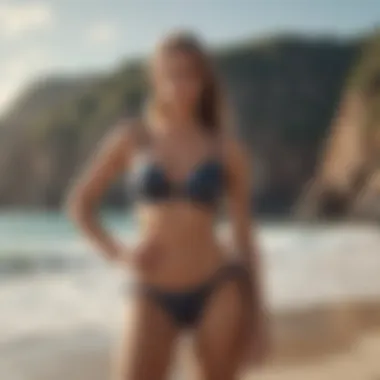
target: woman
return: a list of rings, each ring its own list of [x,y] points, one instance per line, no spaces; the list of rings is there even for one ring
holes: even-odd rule
[[[238,143],[226,133],[220,91],[208,58],[198,41],[189,34],[170,35],[159,47],[152,62],[150,73],[151,94],[144,120],[121,121],[109,134],[72,191],[69,201],[70,213],[82,231],[98,246],[108,259],[122,265],[128,264],[135,268],[138,280],[134,300],[138,316],[132,335],[126,338],[130,349],[124,360],[122,380],[166,380],[172,352],[177,338],[183,329],[193,329],[195,350],[206,380],[231,380],[236,378],[244,354],[252,337],[255,349],[252,357],[257,360],[263,352],[264,334],[262,309],[258,273],[259,266],[257,249],[251,240],[249,173],[247,157]],[[131,252],[118,242],[101,227],[93,212],[105,190],[116,177],[124,174],[128,167],[132,180],[142,231],[141,242]],[[233,228],[235,259],[229,258],[217,240],[214,231],[214,220],[222,195],[226,202]]]

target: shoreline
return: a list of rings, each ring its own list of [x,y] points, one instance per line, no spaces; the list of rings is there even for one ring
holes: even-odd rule
[[[364,377],[350,377],[354,370],[357,375],[362,371],[373,369],[366,363],[362,369],[358,360],[353,362],[349,357],[357,355],[366,357],[374,365],[378,363],[374,358],[380,356],[380,300],[376,301],[356,302],[349,304],[338,303],[330,305],[279,311],[272,315],[272,329],[274,340],[273,351],[267,363],[263,368],[245,373],[244,380],[267,380],[298,379],[297,374],[303,374],[307,379],[330,380],[329,373],[331,367],[331,380],[364,379]],[[114,364],[114,356],[119,339],[121,323],[105,329],[97,328],[80,328],[61,332],[31,335],[0,347],[0,376],[9,380],[62,380],[70,378],[72,380],[105,380]],[[178,374],[184,371],[189,376],[196,368],[185,337],[178,350],[178,358],[175,368],[173,380],[184,380],[187,378]],[[341,367],[345,377],[341,377],[337,375]],[[325,373],[324,377],[319,377],[318,372]],[[369,351],[362,355],[363,350]],[[348,362],[352,363],[347,367]]]
[[[320,347],[325,354],[327,349],[345,349],[350,343],[355,343],[355,339],[370,331],[380,329],[380,299],[376,301],[361,301],[349,303],[340,303],[320,305],[316,305],[309,308],[293,308],[272,312],[269,318],[276,353],[272,359],[281,361],[283,357],[282,351],[277,348],[284,347],[288,357],[290,345],[294,351],[298,342],[303,345],[302,352],[297,352],[294,358],[299,358],[301,353],[305,356],[305,345],[309,346],[310,357],[318,357]],[[125,323],[124,318],[118,318],[117,324],[113,317],[109,326],[88,326],[87,328],[82,325],[53,332],[49,331],[26,335],[17,339],[3,343],[0,347],[0,354],[16,348],[20,345],[27,346],[37,340],[42,344],[51,340],[59,340],[68,336],[74,336],[78,334],[91,340],[98,339],[105,341],[110,340]],[[127,307],[126,316],[131,313],[131,308]],[[341,345],[333,344],[340,341]],[[323,334],[323,341],[319,340]]]

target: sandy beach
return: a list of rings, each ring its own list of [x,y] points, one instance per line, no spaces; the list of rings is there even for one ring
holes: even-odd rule
[[[30,279],[27,286],[15,282],[0,290],[0,299],[6,301],[9,307],[0,316],[2,333],[0,337],[0,379],[15,380],[112,380],[112,369],[116,367],[116,360],[121,333],[124,328],[133,328],[133,324],[128,322],[128,317],[134,315],[129,303],[120,302],[119,284],[96,281],[100,274],[92,271],[87,276],[71,274],[70,278],[37,277]],[[373,299],[356,303],[340,302],[298,306],[273,308],[269,316],[273,335],[273,350],[266,366],[259,370],[247,372],[241,380],[377,380],[380,375],[380,301]],[[196,364],[191,353],[191,338],[185,337],[179,345],[178,353],[171,380],[193,380],[197,378]],[[28,304],[30,315],[16,314],[12,307],[20,308],[18,303]],[[103,273],[102,278],[116,278],[110,273]],[[47,288],[51,289],[42,296],[41,291]],[[19,300],[13,299],[17,290]]]
[[[376,380],[380,378],[380,327],[374,327],[375,322],[372,314],[371,321],[356,319],[356,327],[346,324],[345,329],[341,326],[336,325],[335,336],[333,324],[330,331],[320,332],[324,335],[319,341],[311,339],[315,331],[311,331],[303,335],[302,344],[296,339],[281,344],[278,335],[275,346],[277,350],[264,368],[247,372],[241,380]],[[90,328],[86,330],[67,332],[54,336],[37,336],[11,344],[0,351],[0,363],[1,379],[24,380],[100,380],[111,379],[110,374],[115,362],[116,341],[108,336]],[[177,380],[190,380],[195,379],[194,363],[187,343],[185,340],[180,347],[176,365],[170,379]],[[310,321],[310,317],[304,315],[304,322]],[[356,318],[361,314],[358,308]],[[352,313],[350,323],[354,322]]]
[[[243,380],[380,380],[380,258],[379,253],[380,236],[376,228],[341,227],[314,229],[270,229],[263,232],[266,295],[273,338],[272,355],[264,368],[246,373]],[[43,242],[47,252],[41,255],[41,246],[28,245],[23,247],[36,249],[32,256],[28,251],[24,256],[9,255],[2,258],[3,276],[0,280],[0,380],[113,380],[111,376],[122,331],[126,327],[133,328],[133,324],[128,322],[128,317],[132,314],[125,287],[134,280],[118,268],[111,268],[86,249],[77,250],[75,241],[67,238],[68,246],[62,239],[52,245]],[[186,338],[180,345],[171,380],[195,380],[194,363]]]

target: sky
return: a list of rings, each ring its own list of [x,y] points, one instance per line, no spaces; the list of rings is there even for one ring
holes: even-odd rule
[[[108,69],[115,65],[122,59],[148,53],[162,36],[172,29],[183,28],[194,30],[211,45],[219,45],[247,38],[259,38],[269,34],[289,32],[311,35],[327,34],[342,37],[352,36],[380,25],[380,0],[0,0],[0,113],[4,112],[16,96],[29,83],[38,77],[58,73],[72,73]]]

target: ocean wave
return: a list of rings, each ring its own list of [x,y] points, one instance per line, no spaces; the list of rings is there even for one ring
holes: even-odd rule
[[[56,273],[83,269],[95,264],[97,262],[89,255],[82,254],[78,252],[71,253],[59,251],[27,251],[23,250],[21,251],[15,251],[1,252],[0,257],[0,276],[2,279],[15,276],[19,276],[36,273]]]

